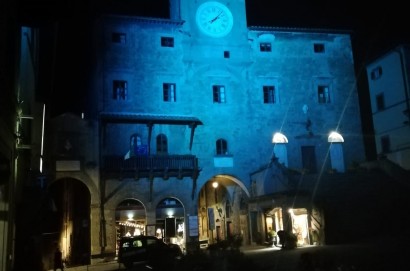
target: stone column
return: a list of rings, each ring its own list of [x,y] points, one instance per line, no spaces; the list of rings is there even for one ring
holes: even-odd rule
[[[93,263],[93,259],[99,255],[101,254],[100,237],[100,209],[99,205],[91,205],[90,208],[90,224],[91,254],[91,263]]]

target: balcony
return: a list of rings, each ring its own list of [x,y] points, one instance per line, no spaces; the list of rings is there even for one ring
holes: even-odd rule
[[[199,174],[200,169],[198,166],[198,158],[193,155],[153,155],[151,156],[137,156],[124,160],[124,156],[107,156],[103,157],[102,177],[105,179],[112,178],[121,179],[128,178],[132,178],[137,180],[141,178],[147,178],[151,180],[154,178],[161,178],[165,180],[169,179],[171,177],[175,177],[181,179],[185,177],[189,177],[196,181]]]

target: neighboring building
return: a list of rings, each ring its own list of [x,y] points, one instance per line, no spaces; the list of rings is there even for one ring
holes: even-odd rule
[[[95,23],[95,68],[91,76],[90,102],[84,116],[67,113],[49,121],[47,134],[50,144],[46,154],[50,184],[49,189],[62,199],[56,209],[65,209],[57,241],[62,244],[64,256],[72,265],[114,256],[119,236],[129,234],[155,235],[189,250],[242,235],[244,244],[260,242],[257,237],[269,228],[289,230],[293,225],[288,225],[283,209],[292,206],[288,201],[274,201],[273,194],[285,191],[292,179],[283,172],[289,171],[302,173],[312,180],[326,172],[343,173],[365,160],[364,148],[350,33],[345,31],[247,26],[245,1],[208,1],[172,0],[170,6],[170,19],[162,19],[115,15],[99,16]],[[319,232],[324,219],[319,206],[302,206],[293,213],[305,219],[299,226],[310,228],[313,222]],[[300,245],[325,242],[324,237],[314,238],[308,235],[299,240]],[[279,183],[273,184],[262,173],[267,163]]]
[[[17,116],[17,103],[15,97],[16,87],[14,79],[17,64],[14,58],[9,56],[18,55],[18,33],[11,30],[18,24],[12,19],[11,10],[5,2],[0,3],[0,32],[4,38],[0,38],[0,82],[1,86],[0,97],[0,211],[1,215],[0,222],[0,270],[12,270],[13,259],[14,255],[13,248],[15,205],[15,198],[13,197],[15,189],[16,179],[14,175],[14,169],[16,165],[15,159],[17,151],[15,147],[16,141],[14,134],[16,128],[15,123]]]
[[[18,268],[42,268],[41,254],[38,249],[41,234],[32,235],[36,228],[36,217],[41,209],[37,204],[41,204],[41,198],[45,190],[41,190],[37,177],[41,177],[43,142],[42,137],[44,118],[44,105],[38,91],[39,85],[39,72],[40,32],[38,28],[23,23],[24,19],[14,8],[10,1],[3,1],[0,8],[0,32],[3,36],[0,40],[0,186],[0,270],[21,270]],[[18,257],[25,253],[24,259]],[[25,207],[30,212],[24,212]],[[33,193],[36,197],[30,197]]]
[[[410,89],[409,80],[410,58],[410,49],[409,45],[400,45],[380,56],[375,59],[366,66],[371,105],[377,154],[386,158],[398,166],[406,170],[410,170]]]

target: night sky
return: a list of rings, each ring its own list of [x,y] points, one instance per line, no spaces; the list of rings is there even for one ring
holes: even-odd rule
[[[358,1],[305,0],[270,1],[264,0],[247,0],[248,20],[248,25],[264,25],[297,27],[330,28],[353,30],[353,40],[356,60],[359,61],[372,59],[375,55],[388,49],[400,42],[410,42],[410,36],[407,10],[402,3],[398,4],[395,0],[387,2],[374,2],[362,3]],[[272,4],[267,8],[266,2],[276,2]]]

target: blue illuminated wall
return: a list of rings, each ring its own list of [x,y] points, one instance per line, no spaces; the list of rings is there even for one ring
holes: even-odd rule
[[[102,16],[96,23],[95,66],[93,72],[92,102],[89,107],[91,116],[97,117],[102,113],[122,115],[147,115],[173,119],[180,117],[198,119],[203,123],[195,128],[192,149],[189,148],[191,129],[186,125],[153,124],[150,142],[147,124],[129,124],[111,123],[104,126],[100,156],[119,155],[126,157],[130,147],[130,138],[134,135],[140,136],[142,144],[150,145],[150,155],[164,155],[157,148],[157,136],[165,136],[167,140],[167,154],[191,154],[197,157],[201,168],[193,200],[190,195],[194,189],[192,179],[186,178],[179,180],[173,177],[166,180],[157,177],[153,182],[153,199],[149,199],[150,191],[150,180],[103,180],[111,197],[106,203],[106,218],[110,218],[110,212],[123,200],[129,198],[138,199],[146,208],[148,224],[155,223],[155,205],[166,197],[173,197],[180,200],[185,209],[185,214],[197,214],[201,203],[199,193],[206,183],[221,176],[226,180],[235,181],[236,187],[228,189],[243,194],[242,199],[249,198],[252,192],[250,175],[271,161],[274,156],[279,157],[279,161],[291,169],[309,174],[333,171],[332,165],[338,165],[339,169],[346,170],[365,159],[361,121],[355,76],[350,33],[341,31],[247,26],[244,1],[220,1],[232,12],[233,26],[228,35],[221,37],[211,37],[199,29],[195,18],[197,9],[204,1],[171,1],[172,12],[169,19],[123,16]],[[281,132],[289,141],[276,148],[272,140],[274,132]],[[255,189],[263,194],[275,192],[276,187],[265,182],[266,186]],[[329,142],[329,134],[334,130],[343,137],[343,142]],[[233,221],[235,230],[247,231],[248,223],[240,221]],[[340,155],[329,154],[332,144],[338,144],[336,150]],[[116,225],[112,222],[106,227],[113,230]],[[97,239],[93,238],[93,246],[98,247]],[[330,161],[339,157],[342,161]],[[240,205],[238,199],[234,208]]]
[[[330,163],[326,157],[329,147],[327,137],[331,131],[336,130],[344,137],[343,147],[346,169],[350,164],[364,160],[363,143],[350,37],[348,33],[333,33],[324,31],[306,32],[300,29],[289,30],[271,27],[234,29],[227,38],[209,38],[199,32],[189,17],[185,22],[111,16],[103,18],[105,26],[101,31],[100,42],[104,45],[98,68],[101,72],[95,82],[102,82],[95,91],[100,102],[99,110],[106,112],[121,112],[192,116],[199,118],[205,124],[196,130],[192,152],[188,148],[190,132],[186,127],[162,125],[154,125],[153,138],[162,132],[168,137],[169,154],[182,154],[191,153],[199,156],[204,178],[220,172],[241,176],[242,181],[247,185],[247,176],[249,172],[268,162],[273,154],[272,134],[280,130],[289,140],[287,147],[289,167],[300,169],[304,167],[301,151],[302,146],[314,147],[317,171],[324,163],[329,169]],[[140,133],[143,140],[147,144],[147,125],[113,125],[107,127],[108,135],[117,144],[107,144],[106,154],[125,154],[129,147],[129,138],[132,133]],[[228,154],[232,157],[234,167],[214,168],[215,143],[220,137],[228,141]],[[126,82],[125,99],[113,99],[113,81]],[[164,101],[163,83],[175,84],[175,102]],[[223,86],[225,91],[224,102],[220,103],[214,102],[213,86]],[[274,104],[264,101],[264,86],[274,86]],[[160,46],[163,37],[173,39],[173,47]],[[270,44],[270,51],[261,51],[261,44]],[[155,155],[155,142],[151,142],[151,151]],[[122,41],[112,40],[117,35],[122,35]],[[322,94],[329,100],[319,101]],[[326,88],[325,93],[319,93],[321,88]],[[243,22],[246,14],[240,14]]]

